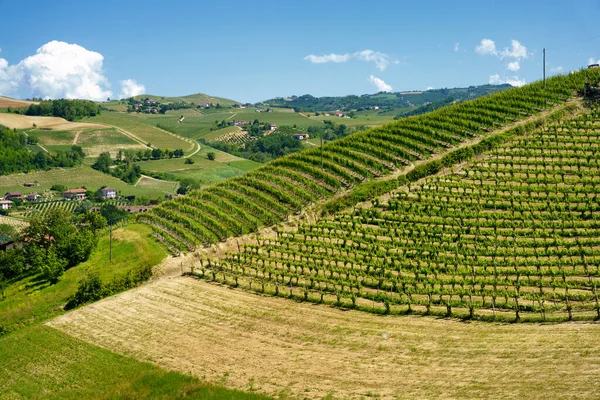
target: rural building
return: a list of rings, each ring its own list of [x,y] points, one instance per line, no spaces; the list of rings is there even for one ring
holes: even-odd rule
[[[32,201],[37,201],[41,196],[40,194],[36,193],[31,193],[26,196],[27,201],[34,202]]]
[[[344,114],[341,112],[337,112],[333,114],[338,117],[343,117]]]
[[[8,210],[8,209],[12,208],[13,204],[13,202],[9,200],[0,200],[0,209],[4,210]]]
[[[248,122],[246,121],[233,121],[233,126],[239,126],[248,125]]]
[[[63,193],[63,198],[73,200],[82,200],[86,198],[87,189],[78,188],[76,189],[71,189],[64,192]]]
[[[304,140],[308,139],[309,136],[310,135],[302,133],[304,134],[293,134],[292,137],[297,140]]]
[[[270,124],[269,127],[270,130],[273,131],[278,129],[278,126],[273,124]]]
[[[110,187],[106,187],[106,188],[101,189],[101,193],[104,198],[107,199],[112,199],[116,198],[116,189]]]
[[[5,195],[5,200],[15,200],[15,199],[19,200],[23,200],[24,196],[19,192],[7,192]]]
[[[596,63],[588,65],[588,68],[596,68],[600,67],[600,64]]]
[[[23,184],[25,188],[26,187],[32,187],[36,186],[36,184],[32,182],[27,182]]]
[[[150,210],[155,206],[153,205],[140,205],[136,206],[118,205],[120,206],[115,206],[119,209],[124,210],[131,214],[146,212]],[[92,212],[98,212],[100,211],[100,207],[93,207],[89,209]]]

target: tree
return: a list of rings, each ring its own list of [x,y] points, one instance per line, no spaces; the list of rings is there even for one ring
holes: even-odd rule
[[[207,159],[210,160],[215,160],[216,156],[215,152],[208,152],[207,155]]]
[[[109,152],[104,152],[99,155],[99,156],[97,160],[92,166],[92,168],[105,173],[109,173],[110,169],[110,166],[112,166],[112,160]]]
[[[91,231],[96,232],[101,229],[105,228],[107,225],[107,221],[101,213],[97,212],[88,212],[81,217],[81,222],[90,227]]]
[[[163,151],[161,149],[155,148],[154,150],[153,148],[151,155],[152,153],[152,158],[157,159],[161,159],[163,154]]]
[[[179,194],[187,194],[189,191],[200,188],[200,183],[190,178],[185,178],[179,181],[179,186],[177,190],[178,195]]]

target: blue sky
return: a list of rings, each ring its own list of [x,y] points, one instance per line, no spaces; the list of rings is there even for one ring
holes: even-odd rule
[[[508,82],[519,84],[541,79],[543,47],[547,47],[547,70],[549,75],[576,69],[600,58],[600,33],[597,20],[600,10],[599,1],[413,1],[311,1],[295,2],[273,1],[120,1],[39,1],[21,2],[0,0],[3,28],[0,36],[0,94],[22,97],[85,97],[98,99],[108,95],[114,98],[139,92],[166,95],[182,95],[201,92],[245,102],[254,102],[277,96],[311,94],[317,96],[374,93],[381,89],[397,91]]]

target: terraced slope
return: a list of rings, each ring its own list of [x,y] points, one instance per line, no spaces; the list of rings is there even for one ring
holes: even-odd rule
[[[379,313],[417,313],[487,319],[567,320],[600,318],[600,260],[600,110],[596,110],[581,116],[552,123],[532,132],[513,136],[509,141],[462,167],[415,182],[373,202],[373,206],[340,213],[311,225],[301,225],[297,231],[280,233],[278,239],[267,239],[260,245],[245,245],[238,254],[229,254],[223,261],[205,260],[196,273],[209,279],[276,295],[332,304]]]
[[[471,101],[462,103],[421,116],[406,119],[381,127],[358,133],[318,148],[309,149],[277,160],[249,173],[167,203],[142,216],[141,220],[153,226],[159,239],[171,246],[174,251],[192,250],[199,245],[206,245],[257,230],[259,226],[275,224],[298,212],[307,205],[324,200],[369,179],[407,172],[415,165],[467,142],[481,138],[489,133],[535,115],[565,102],[586,82],[599,80],[600,72],[586,69],[578,73],[548,79],[546,90],[540,82]]]

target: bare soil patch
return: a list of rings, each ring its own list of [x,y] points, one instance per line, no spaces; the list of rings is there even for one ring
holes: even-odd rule
[[[485,323],[469,323],[422,317],[385,317],[263,296],[224,287],[187,277],[175,277],[162,279],[64,315],[52,321],[49,325],[78,338],[125,355],[152,362],[162,367],[194,375],[207,381],[245,390],[253,389],[272,395],[286,394],[293,398],[322,398],[330,394],[335,398],[597,398],[600,382],[600,325],[594,324],[532,325],[528,324],[496,325]]]

